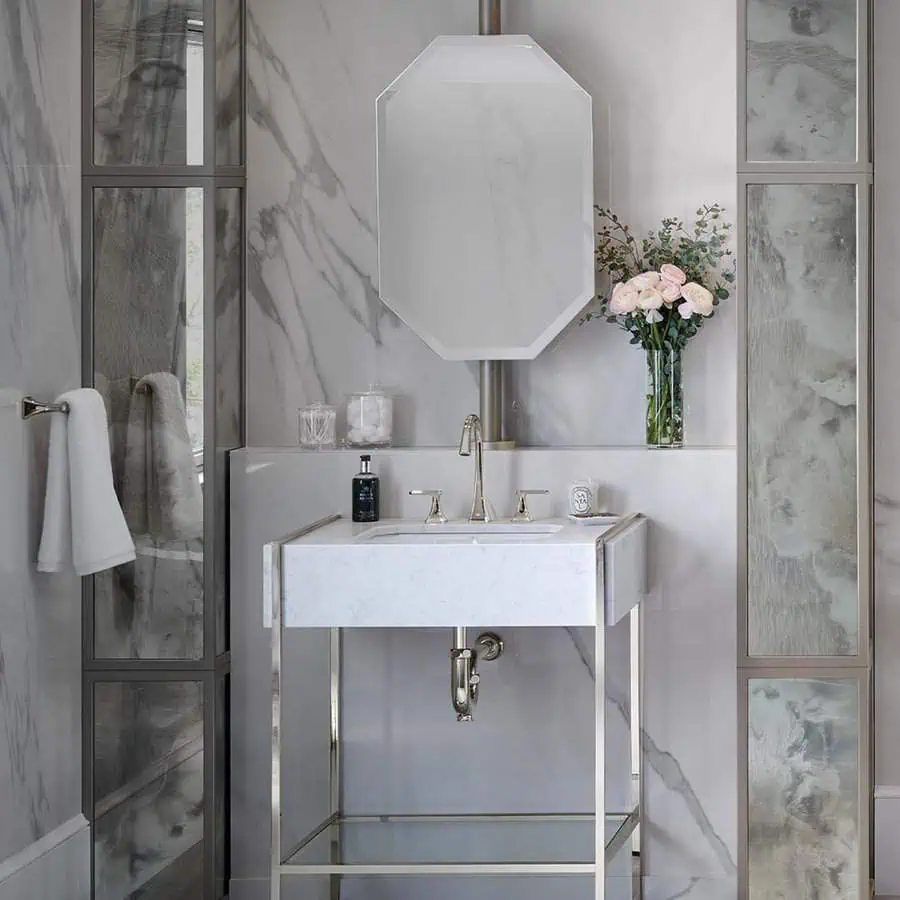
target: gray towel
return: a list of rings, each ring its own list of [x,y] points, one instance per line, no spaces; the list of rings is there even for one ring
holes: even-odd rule
[[[156,373],[144,377],[138,383],[132,396],[126,444],[124,483],[124,503],[126,519],[133,535],[145,535],[164,540],[188,540],[203,536],[203,510],[202,491],[188,434],[184,400],[178,379],[170,373]]]

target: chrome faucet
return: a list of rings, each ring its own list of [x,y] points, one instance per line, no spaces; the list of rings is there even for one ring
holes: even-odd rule
[[[491,521],[493,517],[490,512],[490,506],[484,494],[483,454],[483,444],[482,425],[479,416],[475,414],[470,414],[465,418],[460,442],[459,451],[460,456],[470,456],[474,445],[475,453],[475,473],[473,505],[468,521],[474,523]]]

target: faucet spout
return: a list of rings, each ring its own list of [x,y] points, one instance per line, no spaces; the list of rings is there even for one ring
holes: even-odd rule
[[[459,450],[460,456],[470,456],[474,446],[475,456],[474,494],[472,509],[468,521],[474,523],[491,521],[492,517],[489,505],[485,497],[484,488],[483,459],[484,455],[482,425],[479,416],[475,414],[469,414],[464,421]]]

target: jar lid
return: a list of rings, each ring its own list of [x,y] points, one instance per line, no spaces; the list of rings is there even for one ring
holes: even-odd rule
[[[312,410],[318,410],[325,411],[336,410],[336,407],[319,400],[315,400],[306,406],[300,408],[301,411]]]

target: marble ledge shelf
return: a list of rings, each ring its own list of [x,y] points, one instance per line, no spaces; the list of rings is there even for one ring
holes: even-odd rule
[[[678,448],[653,448],[642,445],[587,445],[531,446],[521,445],[509,450],[491,450],[485,452],[490,454],[518,452],[537,453],[578,452],[644,452],[670,455],[697,453],[734,452],[738,450],[737,444],[722,444],[720,445],[689,445]],[[293,452],[312,455],[331,454],[342,454],[416,452],[436,452],[457,451],[457,445],[395,445],[381,448],[345,447],[313,449],[296,445],[271,446],[251,444],[239,449],[265,453],[289,453]]]

